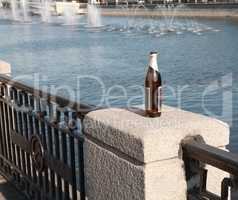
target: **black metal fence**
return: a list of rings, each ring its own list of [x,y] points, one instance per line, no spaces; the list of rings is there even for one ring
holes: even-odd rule
[[[22,191],[28,199],[47,200],[85,200],[84,168],[83,147],[84,139],[82,121],[85,115],[96,108],[92,106],[80,104],[60,97],[51,95],[42,91],[34,89],[18,82],[15,82],[6,76],[0,74],[0,173]],[[200,183],[199,187],[195,187],[188,191],[187,196],[188,200],[228,200],[228,192],[229,188],[238,188],[238,156],[234,154],[213,147],[197,141],[196,138],[192,140],[186,140],[182,143],[183,157],[185,164],[186,179],[188,180],[196,174],[200,174]],[[219,196],[210,192],[206,189],[207,176],[206,163],[231,174],[231,176],[224,178],[221,184],[221,195]]]
[[[57,96],[53,96],[20,83],[14,82],[6,76],[0,75],[0,172],[5,178],[13,183],[30,199],[45,200],[49,199],[80,200],[85,200],[84,179],[83,152],[83,143],[84,139],[82,131],[82,121],[86,113],[94,109],[92,106],[79,104]]]
[[[197,174],[200,175],[200,182],[199,187],[195,187],[188,191],[187,196],[188,200],[228,200],[229,192],[230,189],[234,189],[237,193],[238,183],[238,155],[207,145],[203,143],[192,140],[188,140],[182,144],[183,152],[183,156],[185,163],[186,175],[187,181],[193,176]],[[231,177],[225,177],[221,184],[221,195],[219,196],[207,190],[206,183],[207,185],[207,175],[208,171],[204,168],[206,164],[210,165],[214,167],[229,173]],[[238,198],[232,198],[235,200]]]

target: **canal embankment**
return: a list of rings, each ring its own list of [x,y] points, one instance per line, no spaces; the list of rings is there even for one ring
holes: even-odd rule
[[[103,16],[122,16],[120,17],[129,16],[150,17],[166,17],[168,16],[186,18],[233,18],[238,19],[238,8],[229,9],[225,8],[191,8],[187,7],[189,8],[183,8],[175,9],[177,8],[171,9],[158,9],[132,8],[123,9],[121,8],[102,8],[101,12]]]

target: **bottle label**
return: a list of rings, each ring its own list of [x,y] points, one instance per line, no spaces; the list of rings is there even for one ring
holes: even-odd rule
[[[158,89],[158,111],[161,112],[162,100],[162,87],[161,85]]]
[[[151,89],[147,87],[145,89],[145,106],[146,110],[151,110],[152,109],[151,102],[152,102],[151,99],[151,91],[150,93]]]
[[[154,107],[158,108],[156,109],[159,113],[161,111],[162,97],[162,87],[160,87],[162,86],[158,87],[158,92],[156,96],[154,96],[152,90],[151,92],[151,88],[147,87],[145,89],[145,108],[146,110],[150,110],[154,109]]]

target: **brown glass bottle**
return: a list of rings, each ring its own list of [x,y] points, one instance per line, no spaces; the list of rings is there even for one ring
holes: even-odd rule
[[[157,52],[151,52],[149,58],[149,64],[148,69],[145,80],[145,104],[146,116],[153,117],[157,117],[161,116],[162,100],[162,82],[160,73],[158,69],[157,58]]]

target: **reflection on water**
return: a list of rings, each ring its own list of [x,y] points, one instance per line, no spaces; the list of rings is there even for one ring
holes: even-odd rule
[[[238,39],[238,23],[227,20],[206,20],[176,19],[168,26],[164,19],[154,18],[102,17],[102,27],[87,27],[87,17],[79,17],[75,26],[62,26],[62,18],[51,19],[51,24],[43,24],[37,17],[29,24],[23,24],[6,20],[0,20],[0,58],[7,61],[11,62],[14,76],[25,75],[31,75],[38,72],[41,77],[41,85],[64,85],[72,87],[76,90],[80,90],[80,95],[76,98],[94,104],[100,103],[102,95],[111,95],[109,102],[112,106],[125,106],[129,100],[132,105],[143,103],[143,84],[148,52],[152,50],[160,50],[159,64],[165,86],[164,90],[165,102],[170,105],[177,106],[187,110],[205,114],[209,114],[232,124],[231,114],[233,118],[233,124],[231,138],[231,143],[234,150],[238,150],[238,134],[237,130],[238,108],[238,61],[237,57]],[[32,77],[25,76],[20,78],[32,85]],[[105,89],[99,84],[99,78],[105,85]],[[124,90],[115,85],[124,86]],[[91,77],[95,75],[98,79]],[[82,76],[79,81],[78,76]],[[233,114],[229,112],[233,109]]]

